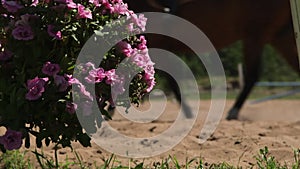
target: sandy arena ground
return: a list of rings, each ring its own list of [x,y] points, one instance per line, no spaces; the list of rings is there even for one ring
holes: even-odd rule
[[[300,114],[299,110],[300,104],[300,100],[276,100],[255,104],[246,103],[241,112],[240,121],[228,121],[224,120],[226,113],[233,103],[232,100],[226,101],[226,104],[222,119],[216,130],[210,138],[202,144],[199,144],[199,133],[202,127],[204,117],[201,113],[209,111],[210,101],[201,101],[200,114],[191,132],[176,146],[170,150],[160,155],[150,158],[145,158],[143,163],[151,165],[155,161],[160,161],[170,155],[175,155],[178,160],[183,163],[187,158],[201,157],[205,162],[212,163],[216,163],[225,161],[235,166],[241,166],[248,167],[255,163],[254,155],[257,155],[258,151],[265,146],[268,146],[271,153],[281,162],[285,162],[289,164],[293,159],[293,150],[300,147]],[[174,102],[169,101],[167,105],[166,112],[161,115],[159,119],[152,123],[143,124],[130,122],[118,114],[114,116],[114,120],[110,122],[111,126],[118,131],[128,136],[143,137],[154,136],[162,132],[172,125],[177,115],[178,109],[178,105]],[[85,148],[74,142],[74,148],[80,155],[83,161],[89,164],[103,164],[103,158],[108,159],[111,154],[99,146],[93,143],[91,148]],[[75,160],[74,153],[71,153],[69,148],[59,150],[59,158],[61,162],[68,156],[69,160]],[[44,147],[43,150],[46,155],[53,156],[53,149],[50,147]],[[117,159],[128,166],[128,158],[118,156]],[[34,159],[34,155],[28,157]],[[104,134],[103,139],[107,139]],[[136,160],[141,161],[144,159],[137,159]]]

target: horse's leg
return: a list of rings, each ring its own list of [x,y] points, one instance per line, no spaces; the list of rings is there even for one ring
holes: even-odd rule
[[[299,73],[300,73],[299,64],[299,62],[297,48],[294,33],[293,28],[292,30],[292,25],[288,25],[290,26],[284,30],[286,31],[282,33],[277,35],[275,40],[272,41],[271,44],[291,66],[293,69]]]
[[[193,116],[191,109],[187,103],[185,102],[184,98],[181,97],[180,89],[177,82],[176,81],[171,75],[165,72],[158,69],[159,70],[155,70],[156,72],[166,78],[168,85],[173,92],[177,101],[181,104],[183,112],[186,118],[192,118]]]
[[[263,45],[260,45],[260,44],[257,40],[253,39],[249,39],[244,41],[244,57],[245,71],[244,86],[235,103],[228,113],[227,118],[227,120],[237,119],[240,110],[248,96],[259,77],[260,72],[261,60],[262,53],[263,49]]]

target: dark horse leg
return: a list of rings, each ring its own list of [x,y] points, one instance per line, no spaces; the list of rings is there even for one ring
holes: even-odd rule
[[[190,108],[187,103],[186,103],[184,98],[182,98],[178,84],[174,78],[169,74],[165,72],[158,69],[156,69],[155,72],[161,75],[165,78],[168,83],[168,85],[174,94],[177,101],[181,104],[183,112],[186,118],[192,118],[193,116],[192,112]]]
[[[263,49],[263,45],[260,44],[263,44],[256,41],[258,40],[252,39],[248,39],[244,41],[244,56],[245,72],[244,80],[245,84],[234,105],[230,110],[228,114],[226,119],[229,120],[237,119],[240,110],[248,96],[258,79],[259,78],[261,63],[261,57]]]
[[[236,102],[229,112],[227,119],[229,120],[233,119],[237,119],[239,111],[248,95],[259,77],[259,69],[261,65],[261,61],[260,57],[262,53],[263,45],[258,45],[264,43],[259,43],[256,41],[248,41],[245,45],[245,64],[246,68],[245,81],[245,85],[243,89]],[[281,30],[276,34],[271,42],[271,44],[294,69],[296,71],[300,74],[299,67],[299,63],[297,49],[294,35],[293,26],[290,22],[288,25]]]
[[[295,37],[294,34],[293,26],[294,25],[290,24],[281,32],[276,36],[276,40],[275,38],[271,43],[271,44],[283,57],[287,62],[287,63],[291,65],[291,66],[296,72],[300,73],[299,65],[298,54]]]

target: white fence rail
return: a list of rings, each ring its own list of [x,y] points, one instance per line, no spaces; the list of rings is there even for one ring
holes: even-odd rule
[[[274,81],[276,82],[260,81],[262,82],[258,82],[254,85],[259,86],[274,87],[300,87],[300,81],[288,82],[281,82],[283,81],[278,82]]]

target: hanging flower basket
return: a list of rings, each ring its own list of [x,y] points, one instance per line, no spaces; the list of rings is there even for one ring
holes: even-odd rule
[[[105,54],[101,63],[83,62],[75,66],[77,58],[86,41],[96,32],[103,29],[105,25],[124,16],[130,18],[127,31],[145,31],[146,19],[142,14],[138,16],[128,9],[127,5],[120,0],[45,0],[41,1],[37,0],[29,1],[25,0],[2,0],[0,22],[0,125],[7,129],[6,134],[0,137],[0,146],[2,150],[19,149],[23,144],[23,139],[26,148],[30,146],[30,134],[35,136],[37,147],[41,147],[43,143],[48,146],[51,142],[64,147],[71,146],[71,141],[78,141],[84,146],[90,146],[90,138],[83,130],[75,113],[79,108],[83,109],[87,118],[95,116],[91,108],[94,101],[98,106],[98,111],[109,118],[107,111],[108,104],[112,107],[118,104],[128,107],[130,103],[119,101],[115,98],[128,91],[131,103],[139,104],[139,101],[144,94],[151,91],[155,83],[154,78],[154,64],[149,57],[145,37],[141,36],[129,36],[116,44]],[[131,60],[122,65],[138,70],[139,73],[133,77],[116,70],[123,60]],[[73,103],[74,96],[80,96],[80,105]],[[95,91],[89,91],[85,84],[94,86]],[[75,68],[80,77],[76,79],[73,75]],[[132,78],[129,84],[125,84],[127,78]],[[78,88],[80,92],[74,93],[74,88]],[[126,85],[131,86],[127,90]]]

